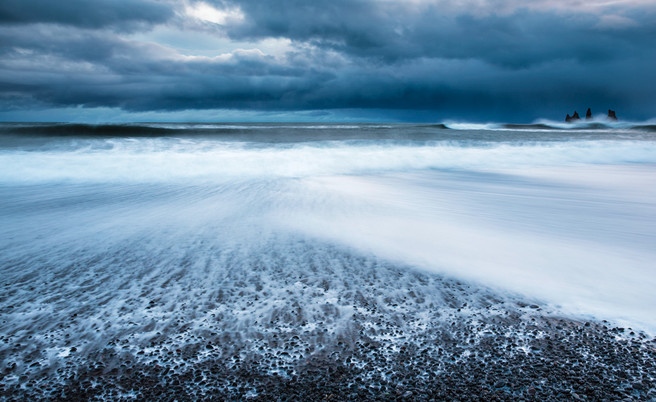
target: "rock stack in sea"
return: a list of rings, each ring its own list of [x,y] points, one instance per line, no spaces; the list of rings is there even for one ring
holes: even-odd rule
[[[566,117],[565,121],[568,122],[579,121],[580,119],[580,117],[576,110],[574,113],[571,117],[568,113],[566,116]]]
[[[574,113],[571,117],[568,113],[565,118],[565,122],[576,122],[581,120],[579,115],[578,115],[577,111],[574,111]],[[616,121],[618,120],[616,116],[615,111],[609,109],[608,112],[607,120]],[[586,120],[592,120],[593,118],[592,113],[590,108],[588,108],[586,112],[585,119]]]

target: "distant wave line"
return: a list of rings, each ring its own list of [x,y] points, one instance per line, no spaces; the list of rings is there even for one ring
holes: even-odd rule
[[[40,136],[51,137],[97,137],[101,138],[114,137],[156,137],[180,135],[188,136],[203,135],[242,134],[262,130],[309,130],[313,129],[322,130],[382,130],[393,129],[401,126],[440,130],[480,130],[484,131],[507,130],[536,131],[614,130],[625,130],[656,131],[656,124],[642,123],[608,123],[596,121],[573,124],[561,124],[549,122],[539,122],[526,124],[504,123],[490,123],[484,124],[460,122],[455,122],[424,124],[324,124],[235,124],[213,123],[163,123],[129,124],[97,124],[75,123],[6,123],[0,124],[0,135]]]

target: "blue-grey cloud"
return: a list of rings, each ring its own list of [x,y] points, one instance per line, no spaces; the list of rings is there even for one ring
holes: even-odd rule
[[[173,8],[165,3],[149,0],[70,0],[62,1],[40,0],[3,0],[0,4],[0,24],[52,23],[77,26],[88,28],[99,28],[109,26],[125,28],[135,28],[140,24],[151,24],[163,22],[173,17]]]
[[[550,60],[572,58],[585,62],[618,58],[644,48],[656,34],[656,25],[652,22],[656,14],[656,6],[646,7],[640,15],[632,13],[636,26],[625,26],[620,32],[611,25],[604,28],[602,15],[596,13],[541,11],[519,8],[510,14],[487,13],[480,15],[458,9],[445,12],[440,7],[440,3],[429,3],[419,12],[414,8],[404,7],[399,2],[376,2],[368,0],[339,0],[330,2],[273,0],[266,2],[242,0],[233,2],[231,6],[240,6],[246,13],[246,21],[230,28],[228,32],[234,37],[287,37],[300,41],[308,41],[318,46],[329,47],[359,57],[373,57],[389,61],[420,57],[459,58],[475,58],[505,65],[521,67]]]
[[[651,43],[656,35],[655,12],[652,6],[639,5],[627,10],[546,10],[539,8],[509,7],[508,2],[488,4],[490,9],[468,12],[462,8],[442,9],[438,3],[386,2],[348,0],[322,1],[224,1],[211,3],[219,10],[239,10],[241,18],[219,23],[193,20],[184,16],[184,8],[172,3],[131,0],[135,13],[121,18],[124,8],[111,0],[95,3],[100,11],[88,16],[65,9],[51,15],[31,14],[12,0],[0,5],[0,109],[9,110],[43,107],[114,107],[129,111],[204,109],[283,110],[361,109],[430,112],[438,118],[458,118],[524,121],[590,107],[598,111],[616,107],[622,115],[636,118],[653,117],[655,102],[652,95],[656,90],[656,53]],[[199,29],[236,44],[234,48],[211,56],[189,55],[184,50],[128,35],[128,25],[147,34],[154,24],[174,30]],[[292,40],[282,54],[267,54],[257,49],[258,42],[272,38]],[[89,3],[79,0],[79,9],[89,11]]]

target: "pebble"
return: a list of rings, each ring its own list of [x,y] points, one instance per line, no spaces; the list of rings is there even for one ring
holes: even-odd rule
[[[618,340],[624,333],[618,329],[606,329],[598,322],[580,322],[551,317],[539,305],[507,303],[486,298],[487,294],[458,293],[457,286],[445,279],[428,287],[401,277],[382,292],[378,282],[373,281],[371,286],[354,285],[338,294],[343,300],[324,310],[326,302],[309,307],[292,306],[295,299],[292,295],[277,316],[241,324],[238,328],[225,328],[219,313],[204,323],[183,331],[184,320],[180,318],[180,327],[145,337],[136,330],[134,336],[108,336],[103,342],[102,333],[89,344],[70,330],[74,337],[66,338],[63,331],[47,339],[59,347],[68,347],[71,354],[59,360],[55,357],[45,360],[49,344],[35,345],[39,338],[24,342],[28,336],[1,339],[7,347],[0,369],[0,400],[68,399],[73,400],[120,400],[128,395],[138,400],[388,400],[392,399],[449,400],[472,396],[485,400],[620,400],[626,398],[648,400],[656,394],[656,355],[652,339],[632,336],[630,341]],[[428,290],[437,292],[453,305],[447,307],[430,298]],[[48,361],[48,370],[36,369],[41,364],[37,360]],[[413,296],[402,289],[412,283]],[[73,353],[79,349],[71,344],[79,345],[86,353]]]

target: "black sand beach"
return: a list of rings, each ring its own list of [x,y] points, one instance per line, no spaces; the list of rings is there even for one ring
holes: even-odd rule
[[[167,332],[151,332],[140,323],[134,323],[139,330],[112,340],[100,329],[97,343],[90,347],[71,340],[67,333],[91,318],[82,316],[63,317],[55,329],[39,336],[21,336],[20,332],[2,338],[2,376],[0,394],[4,400],[134,400],[554,400],[650,400],[656,397],[656,340],[632,329],[613,327],[605,322],[587,322],[561,318],[533,303],[501,296],[484,288],[403,267],[390,266],[376,260],[353,256],[330,247],[317,251],[325,265],[317,264],[304,273],[298,261],[287,261],[287,273],[271,272],[273,280],[263,286],[259,279],[266,269],[226,274],[233,287],[225,287],[215,302],[224,306],[224,314],[210,314],[195,329],[185,322],[185,312],[203,313],[197,305],[182,309]],[[252,313],[270,297],[273,289],[277,289],[275,300],[281,304],[265,317]],[[159,300],[144,302],[144,321],[157,315]],[[44,351],[59,347],[64,353],[47,359]],[[3,317],[15,308],[2,303]],[[298,246],[298,254],[308,256],[307,246]],[[247,314],[248,320],[240,320],[240,313]]]

